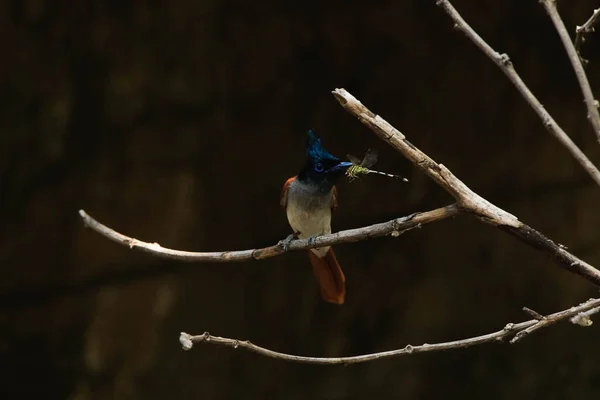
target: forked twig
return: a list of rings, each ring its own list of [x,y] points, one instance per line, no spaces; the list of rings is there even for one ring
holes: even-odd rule
[[[469,212],[485,222],[495,226],[507,232],[533,247],[545,252],[554,258],[560,266],[591,281],[600,286],[600,271],[575,256],[538,231],[521,222],[513,215],[498,207],[474,192],[458,178],[445,166],[436,162],[407,140],[405,136],[380,116],[372,112],[353,96],[344,89],[337,89],[332,92],[334,96],[345,109],[389,144],[401,153],[410,161],[435,181],[438,185],[449,193],[465,211]]]
[[[587,117],[591,124],[594,130],[598,140],[600,143],[600,114],[598,109],[599,105],[592,92],[591,87],[584,69],[583,65],[557,9],[556,0],[541,0],[542,5],[550,17],[557,31],[569,58],[574,70],[584,97],[585,102],[588,112]]]
[[[519,76],[516,71],[508,55],[498,53],[488,44],[468,25],[457,11],[448,0],[437,0],[436,4],[440,6],[449,16],[455,23],[454,27],[462,32],[486,55],[500,68],[513,84],[540,118],[543,124],[546,128],[572,155],[587,172],[598,185],[600,185],[600,172],[597,168],[577,146],[556,122]]]
[[[576,26],[576,31],[575,48],[583,64],[585,65],[589,62],[581,56],[581,47],[586,39],[586,35],[587,35],[595,31],[595,26],[600,20],[600,8],[593,10],[592,16],[581,26]]]
[[[194,344],[201,343],[212,344],[245,349],[263,356],[286,361],[310,364],[335,365],[343,365],[354,364],[419,353],[465,348],[492,342],[501,342],[508,337],[512,337],[511,343],[515,343],[527,335],[537,330],[551,325],[568,318],[572,318],[589,310],[597,310],[600,305],[600,299],[591,299],[575,307],[546,316],[540,319],[535,319],[515,324],[509,323],[502,329],[492,333],[460,340],[433,344],[425,344],[413,346],[409,344],[401,349],[355,356],[343,357],[311,357],[288,354],[271,350],[254,344],[249,341],[242,341],[223,337],[213,336],[206,332],[200,335],[192,335],[182,332],[179,339],[183,349],[188,350],[192,349]]]

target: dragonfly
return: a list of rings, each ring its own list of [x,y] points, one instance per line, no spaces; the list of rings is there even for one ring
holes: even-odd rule
[[[372,149],[368,149],[362,159],[359,158],[350,154],[347,154],[348,160],[354,164],[354,165],[348,169],[346,174],[352,179],[356,179],[359,174],[376,174],[385,176],[390,177],[396,179],[400,179],[404,182],[408,182],[408,179],[401,176],[378,171],[369,169],[377,162],[378,158],[378,154],[376,150]]]

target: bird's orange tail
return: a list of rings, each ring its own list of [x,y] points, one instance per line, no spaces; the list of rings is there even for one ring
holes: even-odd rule
[[[343,304],[345,299],[345,277],[338,263],[332,248],[330,248],[324,257],[320,258],[309,249],[309,257],[313,270],[313,272],[319,284],[320,288],[321,296],[325,301],[336,304]]]

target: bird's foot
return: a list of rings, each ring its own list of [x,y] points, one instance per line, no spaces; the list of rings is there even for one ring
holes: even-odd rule
[[[308,241],[310,246],[316,246],[316,240],[319,235],[314,235],[312,236],[308,239]]]
[[[287,238],[279,242],[278,245],[279,245],[283,248],[284,252],[288,252],[289,251],[289,247],[292,241],[296,240],[298,238],[298,234],[299,233],[295,232],[291,234],[290,234]]]

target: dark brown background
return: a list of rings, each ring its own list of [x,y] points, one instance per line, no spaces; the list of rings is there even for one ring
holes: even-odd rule
[[[35,394],[46,399],[219,399],[226,398],[343,399],[351,398],[460,399],[592,399],[600,395],[600,349],[596,324],[586,330],[566,323],[540,332],[516,345],[488,345],[469,349],[411,356],[345,367],[297,365],[206,344],[184,353],[177,342],[180,331],[242,338],[282,352],[316,356],[353,355],[482,334],[528,317],[520,310],[524,304],[543,313],[569,307],[599,293],[592,285],[558,268],[547,257],[495,229],[467,217],[437,223],[401,236],[336,247],[348,281],[347,303],[340,307],[320,302],[305,253],[294,253],[264,261],[230,264],[181,264],[129,251],[84,228],[76,212],[80,208],[126,234],[179,249],[204,250],[244,249],[272,244],[290,233],[278,200],[280,187],[303,163],[305,129],[315,127],[333,154],[361,153],[370,147],[380,150],[379,169],[409,176],[409,186],[373,176],[339,186],[340,207],[334,218],[334,230],[356,227],[451,203],[450,197],[338,106],[329,91],[342,86],[405,133],[410,141],[444,164],[479,193],[564,245],[588,262],[600,267],[600,190],[560,146],[495,65],[460,34],[433,0],[361,2],[195,1],[87,1],[12,0],[0,4],[0,114],[0,358],[2,398],[23,398]],[[574,75],[550,21],[537,1],[454,1],[455,6],[493,47],[510,55],[523,78],[566,131],[598,165],[600,155]],[[571,32],[591,15],[597,1],[562,1],[560,10]],[[595,93],[600,93],[600,38],[598,33],[583,49],[592,62],[587,70]]]

